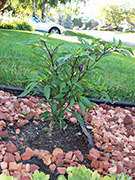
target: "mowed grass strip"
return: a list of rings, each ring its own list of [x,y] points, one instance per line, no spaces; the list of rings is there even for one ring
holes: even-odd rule
[[[30,69],[37,64],[42,62],[38,57],[34,55],[34,50],[31,46],[24,42],[34,41],[38,41],[40,35],[36,34],[27,32],[8,30],[0,30],[0,84],[4,85],[20,87],[26,87],[27,84],[30,77]],[[135,57],[127,57],[120,55],[117,54],[102,58],[98,65],[102,66],[105,70],[96,69],[95,72],[97,72],[89,77],[92,83],[100,82],[99,84],[104,86],[107,90],[110,96],[113,101],[120,101],[135,102]],[[60,39],[50,38],[50,44],[54,45],[59,44],[66,41]],[[73,33],[68,31],[68,36],[77,36],[81,37],[90,38],[83,33]],[[101,98],[101,96],[96,94],[89,90],[88,89],[87,93],[90,97]],[[68,42],[73,46],[76,44],[72,42]],[[63,44],[62,49],[66,48]],[[135,46],[131,48],[135,50]]]

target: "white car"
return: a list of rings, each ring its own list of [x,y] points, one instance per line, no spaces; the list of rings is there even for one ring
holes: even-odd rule
[[[42,20],[36,16],[33,17],[28,19],[29,24],[33,26],[36,31],[51,33],[60,34],[64,34],[66,30],[63,26],[57,24],[51,21],[46,22]]]

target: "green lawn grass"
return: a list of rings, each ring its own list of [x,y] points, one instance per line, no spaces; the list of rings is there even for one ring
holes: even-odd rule
[[[30,76],[29,70],[38,63],[41,63],[40,59],[34,55],[34,51],[30,45],[23,43],[28,41],[39,40],[39,35],[31,33],[19,31],[9,30],[2,30],[1,28],[0,33],[0,84],[5,85],[19,87],[26,87],[27,81]],[[90,76],[91,82],[94,83],[100,80],[100,84],[104,86],[107,90],[110,96],[113,101],[120,101],[135,102],[135,57],[127,57],[120,55],[115,54],[115,55],[104,57],[98,64],[104,67],[105,71],[97,70],[97,73]],[[76,36],[88,38],[91,38],[82,33],[77,34],[71,31],[68,31],[67,34],[71,36]],[[50,38],[50,43],[55,45],[65,41],[61,39]],[[93,92],[89,91],[88,93],[90,97],[100,98],[100,96],[93,93]],[[72,42],[68,42],[73,46],[76,44]],[[135,46],[131,48],[135,50]]]

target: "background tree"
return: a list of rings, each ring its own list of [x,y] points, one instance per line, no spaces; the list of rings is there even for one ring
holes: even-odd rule
[[[122,5],[120,6],[117,4],[113,4],[111,5],[107,5],[100,10],[100,19],[104,19],[106,25],[112,24],[110,25],[117,27],[122,23],[123,20],[124,22],[125,17],[125,13],[126,5]]]
[[[135,27],[135,8],[131,8],[127,11],[126,12],[126,20],[131,27]]]
[[[33,13],[34,15],[38,15],[38,10],[42,11],[41,12],[41,18],[44,19],[45,19],[45,17],[48,7],[50,8],[51,7],[57,7],[59,3],[61,4],[65,4],[69,2],[69,3],[74,2],[76,3],[81,2],[86,2],[86,0],[19,0],[20,3],[26,3],[28,7],[29,6],[32,10],[33,8]]]

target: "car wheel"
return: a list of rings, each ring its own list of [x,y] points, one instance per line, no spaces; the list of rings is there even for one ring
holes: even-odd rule
[[[56,27],[54,27],[50,29],[49,32],[50,33],[56,34],[60,34],[60,30]]]

